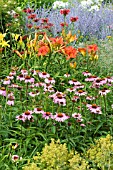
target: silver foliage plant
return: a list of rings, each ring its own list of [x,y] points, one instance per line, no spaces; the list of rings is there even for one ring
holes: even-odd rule
[[[112,9],[109,5],[109,7],[102,5],[98,11],[94,10],[93,11],[89,11],[86,9],[82,8],[82,6],[77,1],[73,0],[68,8],[70,9],[70,13],[66,16],[66,21],[69,25],[71,24],[70,17],[75,17],[77,16],[79,18],[77,22],[74,23],[74,25],[73,32],[76,33],[79,29],[83,36],[91,36],[95,37],[99,39],[103,39],[107,36],[113,35],[113,6]],[[50,22],[54,24],[54,28],[52,30],[53,35],[56,36],[57,36],[60,31],[61,33],[62,28],[60,25],[60,23],[64,22],[63,17],[64,16],[60,14],[60,9],[53,9],[52,7],[47,9],[45,8],[40,7],[39,9],[35,10],[35,12],[33,13],[37,14],[37,18],[48,18]],[[37,25],[40,25],[40,22],[38,22]],[[35,24],[32,22],[31,20],[32,24]],[[70,29],[70,28],[71,27],[67,28]]]

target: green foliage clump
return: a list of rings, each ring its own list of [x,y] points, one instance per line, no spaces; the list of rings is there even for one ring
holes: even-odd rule
[[[77,152],[74,156],[74,151],[69,152],[66,146],[66,144],[61,144],[60,145],[59,140],[55,142],[54,139],[52,139],[50,145],[47,145],[47,143],[43,149],[41,154],[37,153],[37,154],[38,155],[33,157],[34,161],[33,163],[29,164],[22,169],[25,170],[34,170],[32,169],[39,170],[60,170],[69,170],[67,169],[73,170],[77,170],[79,168],[81,170],[86,170],[87,168],[87,163]]]
[[[95,141],[95,145],[92,145],[90,149],[88,150],[86,154],[86,158],[88,158],[90,162],[98,168],[101,168],[103,170],[108,170],[106,169],[112,170],[113,168],[113,142],[112,138],[109,134],[105,137],[107,138],[100,138],[100,139]]]
[[[95,140],[95,144],[94,144],[89,147],[91,148],[87,150],[86,154],[82,154],[82,157],[80,154],[73,151],[69,152],[66,146],[66,144],[61,144],[60,145],[59,140],[55,142],[54,138],[53,140],[52,138],[50,145],[48,145],[46,144],[41,153],[37,153],[37,156],[34,156],[33,159],[33,163],[27,163],[29,164],[24,167],[23,166],[23,170],[60,170],[85,170],[97,170],[98,168],[102,170],[108,170],[106,169],[113,170],[113,143],[112,138],[109,134],[105,137],[107,138],[101,138],[97,140]]]

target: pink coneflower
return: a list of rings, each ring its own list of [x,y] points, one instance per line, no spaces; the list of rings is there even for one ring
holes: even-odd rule
[[[84,88],[84,84],[79,84],[74,86],[75,89],[79,89]]]
[[[61,105],[66,106],[66,99],[64,98],[60,95],[56,97],[53,99],[54,104],[55,103]]]
[[[48,96],[52,99],[56,98],[58,98],[56,97],[60,95],[64,98],[66,95],[61,92],[57,92],[51,95]]]
[[[43,112],[42,115],[42,117],[48,120],[49,119],[52,117],[52,113],[48,112]]]
[[[16,71],[12,71],[8,74],[14,76],[16,75]]]
[[[25,79],[23,75],[21,73],[18,77],[17,75],[17,80],[24,81]]]
[[[77,96],[73,96],[72,101],[73,102],[75,102],[81,97]]]
[[[14,78],[15,77],[11,74],[8,75],[10,76],[7,76],[8,79],[13,80]]]
[[[91,73],[87,71],[86,71],[82,73],[84,76],[91,76]]]
[[[103,96],[110,92],[111,91],[106,88],[105,88],[101,90],[100,89],[99,94]]]
[[[22,69],[21,72],[21,74],[25,76],[28,75],[28,71],[24,69]]]
[[[80,85],[81,83],[75,79],[71,79],[73,80],[69,80],[69,84],[72,85]]]
[[[74,113],[73,112],[72,117],[76,119],[81,119],[82,117],[83,116],[79,113]]]
[[[65,90],[69,91],[71,94],[71,92],[75,92],[76,90],[76,88],[72,87]]]
[[[40,71],[34,70],[30,70],[33,76],[34,75],[38,75],[36,74]]]
[[[96,97],[88,96],[87,96],[86,99],[87,100],[91,101],[96,99],[94,98]]]
[[[45,83],[51,84],[55,84],[55,80],[53,78],[49,77],[47,78],[45,78]]]
[[[55,113],[57,114],[53,116],[53,119],[59,122],[63,122],[71,117],[68,116],[64,113]]]
[[[34,83],[34,78],[31,77],[27,75],[26,77],[25,75],[25,83]]]
[[[90,105],[92,104],[88,104],[86,105],[91,112],[97,114],[102,114],[101,109],[101,107],[96,105],[97,104],[94,104]]]
[[[0,95],[5,96],[6,96],[6,91],[5,87],[1,87],[0,91]]]
[[[28,120],[32,119],[32,113],[34,112],[27,110],[29,111],[25,111],[22,115],[26,118],[24,119]]]
[[[3,82],[4,85],[9,85],[11,82],[9,78],[5,78]]]
[[[14,100],[8,100],[7,103],[7,105],[12,106],[14,105]]]
[[[8,98],[7,104],[11,106],[13,106],[14,105],[14,101],[15,97],[13,95],[9,95]]]
[[[41,109],[43,108],[34,108],[34,111],[32,112],[39,114],[43,114],[45,112]]]
[[[19,156],[17,155],[13,155],[12,157],[12,161],[15,162],[19,160]]]
[[[64,95],[61,94],[63,93],[59,93],[55,94],[52,95],[54,95],[53,98],[53,102],[58,104],[61,105],[65,106],[66,104],[66,100],[64,96]]]
[[[51,76],[47,73],[45,72],[38,72],[38,74],[40,78],[45,78],[43,79],[48,78]]]
[[[41,82],[37,82],[39,83],[35,83],[34,86],[37,87],[44,87],[45,85],[45,83]]]
[[[68,77],[66,78],[70,77],[70,74],[66,73],[65,75],[64,73],[64,77]]]
[[[16,88],[20,87],[16,84],[10,84],[12,85],[7,87],[11,88]]]
[[[103,85],[107,83],[107,80],[103,78],[100,78],[96,79],[93,83],[93,85],[99,86]]]
[[[88,93],[83,90],[79,90],[74,93],[79,96],[83,96],[87,94]]]
[[[83,124],[80,124],[81,127],[85,127],[87,125]]]
[[[113,81],[113,77],[108,76],[106,77],[107,81],[107,82],[112,83]]]
[[[34,92],[27,93],[32,97],[34,97],[40,94],[41,93],[37,90]]]
[[[50,87],[47,86],[45,87],[44,88],[44,92],[50,92],[51,93],[56,91],[54,90],[53,87],[48,86]]]
[[[93,75],[89,76],[89,77],[85,79],[85,81],[92,82],[96,80],[97,79],[99,78],[96,76],[91,76]]]
[[[17,117],[16,115],[16,120],[20,120],[24,122],[25,122],[26,119],[24,115],[18,115]]]

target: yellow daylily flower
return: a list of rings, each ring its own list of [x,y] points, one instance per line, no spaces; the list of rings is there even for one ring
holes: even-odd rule
[[[6,35],[6,33],[2,34],[1,32],[0,35],[0,40],[1,42]]]
[[[77,64],[76,62],[72,63],[71,61],[70,66],[72,68],[76,68]]]
[[[14,39],[15,37],[16,42],[18,38],[19,38],[20,34],[15,34]]]
[[[4,39],[0,44],[2,47],[10,47],[10,44],[9,46],[8,41],[4,41]]]

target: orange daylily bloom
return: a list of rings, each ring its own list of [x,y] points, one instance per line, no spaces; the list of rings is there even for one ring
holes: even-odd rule
[[[78,48],[78,51],[84,56],[86,56],[86,48]]]
[[[45,56],[50,50],[48,46],[43,46],[39,48],[38,51],[38,56]]]
[[[88,53],[94,53],[98,51],[98,46],[95,44],[87,46]]]
[[[98,58],[98,56],[96,52],[98,51],[98,46],[95,44],[87,46],[87,49],[90,56],[90,60],[97,60]]]
[[[67,58],[65,59],[69,60],[71,58],[76,58],[77,53],[77,49],[73,48],[75,47],[69,46],[67,48],[66,46],[63,50],[64,54],[68,55],[67,56]]]
[[[50,38],[50,41],[52,41],[52,45],[56,46],[60,46],[64,44],[63,39],[62,37],[58,37],[54,38]]]

